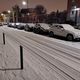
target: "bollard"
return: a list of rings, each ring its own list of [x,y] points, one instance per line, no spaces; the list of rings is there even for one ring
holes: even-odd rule
[[[5,46],[5,33],[3,33],[3,43]]]
[[[23,48],[20,44],[20,64],[22,70],[23,68]]]

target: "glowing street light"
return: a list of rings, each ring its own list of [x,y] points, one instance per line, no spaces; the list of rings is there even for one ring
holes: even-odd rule
[[[9,9],[8,11],[9,15],[11,12]]]
[[[2,16],[5,14],[1,13],[1,17]]]
[[[22,3],[24,6],[27,5],[26,1],[22,1]]]
[[[24,1],[22,1],[22,5],[25,6],[27,6],[28,9],[28,0]]]

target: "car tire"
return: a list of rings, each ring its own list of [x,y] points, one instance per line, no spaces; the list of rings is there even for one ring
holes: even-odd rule
[[[34,27],[33,32],[36,33],[36,28],[35,29]]]
[[[66,38],[67,38],[68,41],[72,41],[74,39],[72,34],[68,34]]]
[[[26,31],[30,31],[28,27],[23,29]]]
[[[38,28],[35,28],[33,31],[33,32],[38,34],[40,32]]]
[[[54,36],[54,34],[51,30],[51,32],[49,32],[49,36],[52,37]]]

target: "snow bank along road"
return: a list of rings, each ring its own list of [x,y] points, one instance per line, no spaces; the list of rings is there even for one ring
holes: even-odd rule
[[[2,26],[4,27],[0,27],[0,80],[80,80],[80,42],[70,42],[56,39],[47,37],[32,33],[33,32],[27,32],[7,27],[8,26]],[[20,68],[20,57],[19,46],[21,45],[23,46],[23,50],[24,56],[23,54],[24,60],[24,69],[22,70],[18,69]],[[3,45],[2,36],[3,38],[2,34],[4,31],[6,38],[6,43],[7,44]]]

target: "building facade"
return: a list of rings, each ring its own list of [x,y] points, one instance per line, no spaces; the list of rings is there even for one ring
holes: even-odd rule
[[[73,21],[76,25],[80,25],[80,0],[68,0],[67,11],[68,13],[67,20],[69,20]]]

